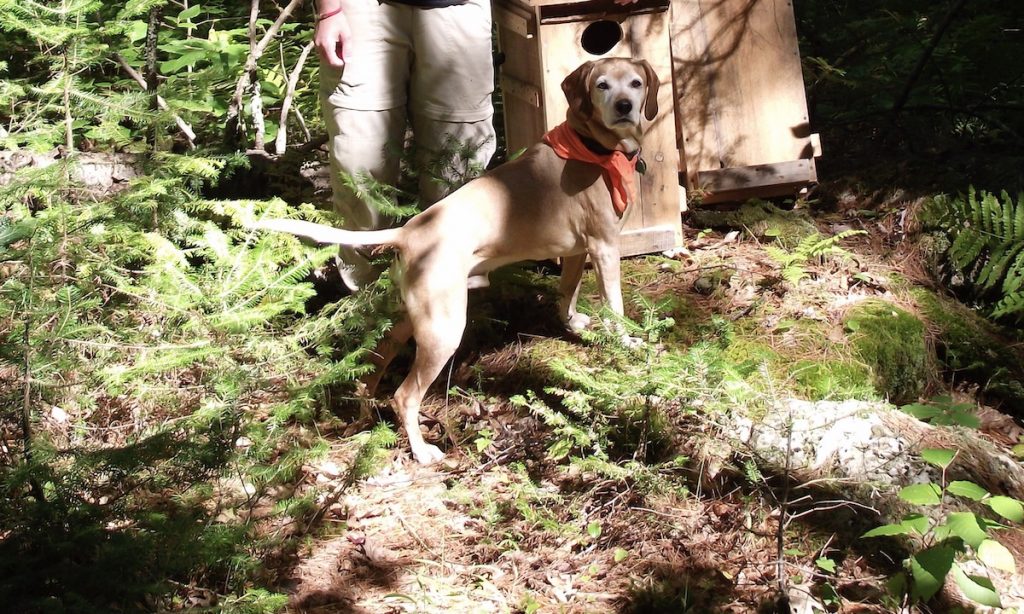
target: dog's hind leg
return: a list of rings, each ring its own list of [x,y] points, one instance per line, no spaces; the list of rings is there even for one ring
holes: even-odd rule
[[[366,395],[371,397],[375,395],[378,386],[389,365],[398,353],[408,342],[412,334],[412,323],[408,316],[404,315],[392,328],[379,343],[369,358],[374,367],[373,372],[360,379],[364,387],[363,391]]]
[[[386,372],[389,365],[398,353],[408,342],[412,334],[412,324],[408,317],[403,314],[402,319],[398,321],[379,343],[369,357],[369,362],[374,366],[374,370],[361,378],[357,385],[356,394],[359,406],[359,415],[355,422],[349,425],[346,430],[346,434],[359,432],[368,428],[375,422],[373,412],[375,404],[375,397],[381,380]]]
[[[430,464],[441,460],[444,455],[439,448],[425,442],[419,427],[419,410],[426,391],[458,348],[465,328],[467,292],[464,285],[452,286],[449,280],[444,288],[432,287],[430,294],[413,291],[404,292],[417,346],[415,358],[410,373],[397,390],[395,396],[395,408],[403,423],[414,458],[421,464]]]

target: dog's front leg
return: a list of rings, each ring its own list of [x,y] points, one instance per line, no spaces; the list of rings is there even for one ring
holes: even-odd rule
[[[592,250],[590,254],[595,266],[600,292],[603,300],[608,309],[621,319],[625,318],[621,287],[621,272],[619,252],[617,248],[604,244],[599,244]],[[612,323],[611,329],[620,337],[622,344],[628,347],[636,347],[642,344],[642,340],[630,336],[627,332],[621,321]]]
[[[576,307],[581,281],[586,259],[586,253],[562,258],[562,270],[559,287],[560,297],[559,301],[560,313],[563,322],[571,332],[578,333],[590,326],[590,317],[576,312]]]
[[[616,248],[606,244],[597,244],[591,249],[590,254],[596,270],[599,289],[602,299],[607,308],[620,317],[624,317],[624,308],[621,290],[621,276],[619,252]]]

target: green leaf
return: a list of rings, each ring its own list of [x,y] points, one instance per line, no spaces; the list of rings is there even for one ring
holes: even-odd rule
[[[903,596],[907,594],[907,577],[905,572],[900,571],[889,578],[886,582],[886,588],[889,594],[902,600]]]
[[[1014,557],[1008,549],[1000,543],[991,539],[985,539],[977,549],[977,556],[985,564],[998,569],[1014,573],[1016,570]]]
[[[861,536],[862,538],[890,536],[909,534],[911,532],[911,528],[902,524],[887,524],[868,531]]]
[[[1024,522],[1024,508],[1020,501],[1009,497],[1001,496],[996,496],[985,501],[991,509],[1004,518],[1016,522]]]
[[[907,527],[920,535],[924,535],[927,532],[931,525],[931,520],[926,516],[919,514],[912,514],[903,518],[900,524],[903,526]]]
[[[135,20],[130,23],[126,31],[131,42],[135,42],[143,39],[146,35],[148,25],[145,21]]]
[[[969,512],[955,512],[949,514],[947,522],[952,532],[973,548],[978,548],[988,537],[984,527],[983,521],[974,514]]]
[[[587,532],[589,536],[593,539],[599,538],[602,532],[602,528],[600,523],[596,522],[590,522],[587,526]]]
[[[836,562],[830,558],[824,557],[816,559],[815,563],[819,568],[827,572],[831,573],[835,573],[836,569]]]
[[[629,553],[624,548],[618,547],[613,552],[613,559],[615,563],[620,563],[628,557]]]
[[[187,21],[198,15],[202,9],[201,5],[196,4],[182,11],[178,14],[177,19],[180,23],[181,22]]]
[[[912,504],[919,505],[938,505],[941,501],[941,491],[937,484],[929,483],[911,485],[904,488],[899,492],[899,498]]]
[[[991,494],[986,490],[973,482],[967,481],[952,481],[947,487],[947,492],[954,495],[968,498],[975,501],[980,501]]]
[[[954,550],[947,546],[936,546],[920,551],[911,557],[911,571],[913,579],[913,596],[923,601],[927,601],[942,587],[944,580],[952,565],[954,556]]]
[[[957,450],[939,449],[923,449],[921,453],[922,458],[927,462],[943,469],[947,468],[957,454]]]
[[[921,420],[927,420],[936,417],[942,413],[940,409],[934,406],[919,404],[910,404],[900,407],[901,410]]]
[[[954,579],[966,597],[977,603],[998,608],[1002,607],[998,594],[992,584],[988,579],[976,576],[969,576],[961,569],[959,565],[955,565],[954,570]]]

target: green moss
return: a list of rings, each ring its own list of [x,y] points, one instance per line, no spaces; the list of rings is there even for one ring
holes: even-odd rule
[[[805,359],[797,362],[792,369],[792,374],[798,394],[811,400],[877,399],[879,395],[872,383],[872,374],[866,366],[860,363],[837,360],[818,361]]]
[[[712,317],[690,297],[680,294],[667,297],[663,296],[656,299],[657,301],[666,300],[665,315],[673,319],[674,325],[666,334],[664,339],[667,345],[687,347],[701,340],[706,337],[708,322]]]
[[[789,247],[795,246],[802,239],[815,233],[817,229],[807,214],[802,211],[781,209],[768,202],[757,200],[750,200],[735,211],[718,211],[702,209],[693,210],[690,220],[691,225],[697,227],[730,228],[744,231],[761,240],[772,240]]]
[[[741,369],[745,366],[755,367],[761,364],[772,366],[779,364],[782,358],[768,344],[741,336],[732,340],[724,353],[726,359]]]
[[[1004,333],[994,325],[973,311],[955,301],[943,298],[925,288],[917,288],[911,293],[924,315],[937,330],[937,337],[934,341],[938,357],[945,369],[956,374],[956,379],[970,381],[978,384],[985,395],[1004,402],[1019,415],[1024,412],[1024,353],[1008,342]]]
[[[923,391],[928,378],[928,352],[925,340],[925,326],[917,317],[885,301],[873,300],[861,304],[849,312],[844,321],[852,346],[857,356],[869,369],[877,389],[896,404],[916,400]]]

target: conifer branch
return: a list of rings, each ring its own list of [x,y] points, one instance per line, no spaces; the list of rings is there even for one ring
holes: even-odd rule
[[[146,78],[127,62],[121,54],[115,53],[113,58],[131,79],[135,81],[144,91],[147,87]],[[180,131],[186,138],[190,149],[195,149],[195,144],[196,134],[191,126],[177,114],[173,114],[173,118]],[[164,98],[158,94],[156,100],[159,109],[165,111],[169,110],[169,106]]]

